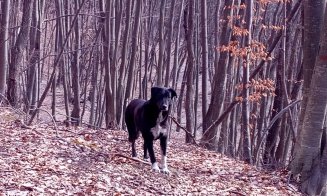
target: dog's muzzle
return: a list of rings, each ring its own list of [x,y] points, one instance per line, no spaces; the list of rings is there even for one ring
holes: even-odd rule
[[[168,111],[168,105],[162,105],[161,107],[161,111]]]

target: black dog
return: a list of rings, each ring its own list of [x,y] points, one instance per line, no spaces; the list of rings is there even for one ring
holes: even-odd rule
[[[169,114],[171,110],[171,103],[173,98],[177,96],[176,92],[170,88],[154,87],[151,90],[151,97],[148,101],[141,99],[135,99],[130,102],[126,109],[125,114],[125,120],[127,127],[129,135],[129,140],[132,144],[132,156],[135,157],[137,156],[135,148],[135,140],[139,137],[140,131],[144,139],[144,159],[148,159],[147,153],[148,151],[150,156],[150,160],[152,164],[152,170],[156,171],[160,171],[154,154],[153,145],[153,141],[160,138],[160,143],[162,159],[162,172],[169,173],[167,166],[167,160],[166,156],[167,146],[167,122]]]

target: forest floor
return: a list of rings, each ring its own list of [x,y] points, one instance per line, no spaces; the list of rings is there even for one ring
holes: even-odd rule
[[[130,195],[257,195],[301,195],[296,184],[288,183],[288,170],[272,171],[260,170],[243,162],[225,156],[193,145],[184,144],[183,140],[173,132],[168,151],[168,163],[171,173],[167,174],[152,172],[148,163],[130,158],[130,145],[127,139],[127,132],[119,130],[92,130],[86,127],[68,128],[58,124],[55,129],[54,124],[40,124],[29,127],[24,126],[11,111],[0,107],[0,193],[4,195]],[[139,158],[143,155],[141,139],[137,144]],[[156,153],[159,160],[160,152],[156,141]]]

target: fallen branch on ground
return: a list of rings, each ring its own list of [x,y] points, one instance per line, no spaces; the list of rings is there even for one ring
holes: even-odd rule
[[[151,165],[150,162],[143,161],[143,160],[132,157],[131,157],[121,154],[116,153],[112,155],[110,160],[112,161],[115,157],[121,157],[131,160],[138,162],[145,163],[143,164]]]
[[[133,161],[142,163],[148,165],[152,166],[151,165],[151,163],[137,158],[127,156],[122,154],[116,153],[114,154],[112,154],[110,160],[111,161],[116,157],[122,157]],[[170,174],[174,174],[174,175],[178,176],[178,171],[170,166],[169,171],[170,169]],[[160,168],[160,165],[159,166]]]

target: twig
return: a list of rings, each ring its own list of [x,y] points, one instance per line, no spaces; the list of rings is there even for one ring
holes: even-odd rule
[[[0,105],[2,105],[3,99],[9,104],[9,101],[6,97],[6,96],[0,93]]]
[[[121,157],[131,160],[142,163],[147,165],[151,165],[151,163],[149,162],[144,161],[140,159],[135,158],[124,155],[123,154],[115,153],[116,154],[112,154],[111,157],[110,161],[111,161],[116,157]],[[179,175],[178,170],[174,168],[171,166],[170,165],[170,169],[169,169],[171,173],[169,174],[175,174],[177,176]],[[159,166],[160,168],[160,165]]]
[[[54,117],[50,114],[51,113],[46,110],[41,108],[35,108],[35,110],[38,110],[43,111],[49,115],[54,124],[54,128],[55,128],[57,134],[58,134],[57,129],[58,131],[57,125],[54,119]]]
[[[190,136],[193,141],[195,145],[199,146],[199,145],[196,140],[195,137],[196,136],[194,136],[184,127],[179,123],[178,122],[175,118],[169,115],[169,116],[173,121],[176,125],[184,131],[185,131],[185,133],[189,136]]]
[[[232,190],[230,191],[229,192],[239,195],[244,196],[246,196],[246,195],[237,191]]]
[[[20,127],[26,129],[34,129],[32,127],[25,124],[21,119],[18,119],[14,121],[16,122],[14,123],[19,124]]]
[[[135,158],[124,155],[122,154],[116,153],[112,155],[110,160],[112,160],[116,157],[121,157],[132,160],[138,162],[145,163],[143,164],[152,165],[148,162],[144,161],[140,159]]]
[[[217,195],[218,194],[225,192],[228,192],[235,188],[236,187],[231,187],[223,190],[217,191]]]

